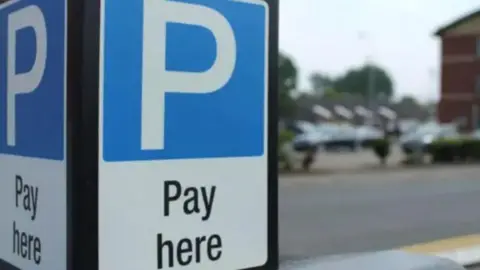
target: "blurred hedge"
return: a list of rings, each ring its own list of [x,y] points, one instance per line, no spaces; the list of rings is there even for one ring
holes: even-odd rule
[[[283,130],[279,132],[278,143],[279,149],[286,143],[288,143],[292,141],[294,139],[295,135],[293,132],[287,130]]]
[[[292,163],[291,165],[288,158],[288,154],[285,150],[284,146],[289,143],[294,139],[295,135],[293,132],[287,130],[283,130],[279,132],[278,137],[278,149],[277,147],[278,155],[278,160],[281,165],[284,169],[290,170],[292,167]]]
[[[431,143],[427,149],[427,151],[431,156],[433,163],[440,163],[463,162],[480,161],[480,139],[468,138],[456,138],[454,139],[443,139],[437,140]]]
[[[381,139],[373,140],[369,142],[367,146],[372,149],[374,153],[382,164],[386,164],[387,159],[390,154],[391,144],[389,138],[383,138]]]

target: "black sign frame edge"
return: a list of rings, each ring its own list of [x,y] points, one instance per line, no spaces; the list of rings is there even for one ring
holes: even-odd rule
[[[269,74],[268,104],[269,106],[268,113],[268,177],[268,207],[269,211],[268,216],[268,221],[269,225],[268,232],[269,241],[267,269],[275,270],[279,268],[279,243],[278,204],[279,199],[278,196],[279,189],[278,178],[278,105],[279,90],[278,69],[279,43],[279,0],[266,0],[269,7]]]
[[[21,269],[15,266],[9,262],[7,262],[7,261],[0,258],[0,270],[21,270]]]
[[[98,234],[98,207],[99,117],[99,96],[100,10],[101,0],[66,0],[68,9],[67,14],[68,21],[67,50],[67,190],[67,270],[99,269]],[[267,221],[268,231],[268,258],[264,265],[243,270],[273,270],[278,269],[279,262],[278,221],[278,167],[277,144],[278,122],[278,56],[279,0],[264,0],[269,7],[268,108],[268,144],[267,148],[268,162],[268,193],[267,197],[268,213]]]
[[[66,0],[67,4],[67,91],[67,209],[67,270],[83,270],[88,269],[97,270],[99,265],[98,256],[98,158],[99,88],[99,80],[100,0]]]

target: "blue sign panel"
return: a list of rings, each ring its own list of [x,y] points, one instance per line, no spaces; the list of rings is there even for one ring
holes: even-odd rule
[[[66,0],[22,0],[8,2],[0,5],[0,75],[0,138],[0,153],[5,154],[56,160],[64,160],[64,129],[65,63],[65,40]]]
[[[103,159],[109,161],[157,160],[162,159],[185,159],[262,156],[264,151],[264,137],[266,86],[267,21],[268,9],[262,2],[207,0],[158,1],[159,5],[163,5],[155,16],[144,15],[151,9],[143,7],[149,1],[128,0],[106,0],[104,9],[103,98]],[[197,90],[203,87],[207,90],[210,81],[215,81],[220,78],[207,76],[217,61],[222,63],[216,74],[229,77],[209,91]],[[142,125],[147,119],[150,124],[157,122],[162,133],[146,133],[150,131]],[[142,147],[142,140],[155,140],[159,138],[161,147]],[[147,17],[162,17],[165,23],[149,27]],[[158,63],[145,63],[157,58],[159,53],[146,52],[161,46],[165,47]],[[158,84],[153,84],[145,79],[148,72],[150,77],[158,73]],[[159,90],[158,100],[145,95]],[[196,16],[201,12],[209,16]],[[152,110],[145,109],[147,102]],[[223,55],[233,56],[227,60]],[[232,72],[224,74],[230,67]],[[145,46],[150,46],[150,50],[145,50]],[[176,12],[168,12],[175,8]]]

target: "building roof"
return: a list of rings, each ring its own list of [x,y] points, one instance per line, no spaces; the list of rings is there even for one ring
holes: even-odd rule
[[[313,107],[319,106],[326,110],[330,111],[332,115],[335,111],[335,106],[340,105],[353,112],[358,105],[366,108],[369,107],[367,100],[359,97],[349,96],[334,98],[325,97],[319,98],[308,96],[303,96],[296,100],[299,107],[297,118],[299,119],[314,122],[318,117],[314,112]],[[408,118],[422,120],[422,121],[428,118],[430,114],[428,110],[422,106],[418,106],[413,104],[395,103],[387,101],[376,101],[373,105],[375,112],[379,107],[383,106],[393,111],[402,119]],[[359,116],[355,112],[355,117]]]
[[[462,17],[457,19],[449,24],[446,25],[437,30],[434,34],[436,36],[442,36],[448,31],[455,28],[456,27],[477,17],[480,17],[480,9],[479,9],[467,14]]]

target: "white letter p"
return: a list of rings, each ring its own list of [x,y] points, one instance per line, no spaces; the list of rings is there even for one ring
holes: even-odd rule
[[[8,17],[8,33],[7,37],[8,41],[7,52],[7,145],[12,146],[16,146],[16,96],[20,94],[27,94],[33,92],[41,82],[45,69],[47,53],[47,32],[45,20],[42,12],[38,6],[32,5],[12,13]],[[18,31],[31,26],[35,32],[36,48],[36,54],[33,66],[28,72],[16,74],[16,46],[17,40],[16,35]]]
[[[172,92],[198,94],[214,92],[224,86],[230,79],[235,67],[236,57],[236,42],[232,27],[226,18],[215,10],[203,6],[172,1],[144,0],[143,53],[143,75],[141,133],[141,149],[164,149],[165,109],[165,92]],[[166,41],[167,37],[166,28],[168,22],[202,26],[211,31],[216,41],[217,49],[216,58],[213,64],[207,71],[201,72],[166,71]]]

